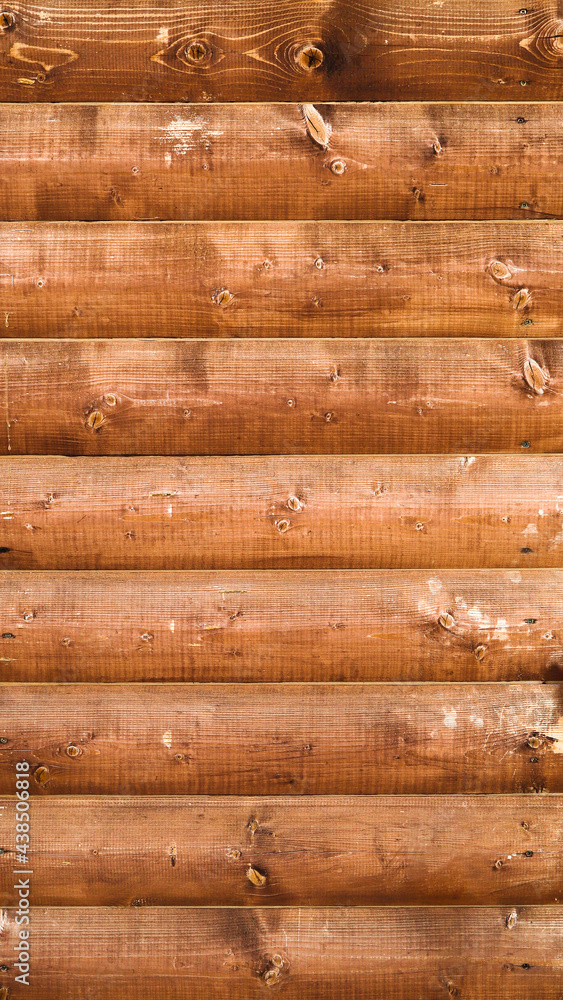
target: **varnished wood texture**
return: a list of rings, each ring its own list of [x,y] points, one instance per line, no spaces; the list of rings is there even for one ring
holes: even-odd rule
[[[27,760],[31,766],[33,791],[49,794],[168,794],[237,795],[494,793],[563,791],[563,725],[561,684],[481,684],[309,685],[290,684],[118,685],[0,685],[2,746],[0,750],[0,794],[13,794],[15,761]]]
[[[554,680],[563,678],[563,573],[554,570],[480,571],[381,571],[135,572],[0,572],[0,677],[5,681],[111,682],[124,681],[246,682],[267,681],[473,681]]]
[[[160,219],[194,220],[389,219],[407,220],[560,218],[563,214],[560,145],[563,117],[562,104],[479,104],[475,105],[349,104],[319,106],[323,137],[331,129],[327,148],[318,141],[319,126],[312,127],[298,104],[240,105],[0,105],[0,133],[6,137],[0,156],[0,220],[127,220]],[[11,275],[9,262],[2,261],[4,274]],[[186,311],[186,325],[198,319]],[[229,300],[221,297],[219,308],[229,307]],[[428,281],[433,286],[439,279],[429,273]],[[30,238],[25,224],[21,236]]]
[[[0,458],[0,568],[6,569],[423,568],[563,567],[563,458],[559,456],[510,456],[299,457],[187,458]]]
[[[438,796],[214,798],[135,797],[127,798],[33,798],[33,899],[36,906],[158,906],[165,905],[302,906],[502,904],[554,904],[561,896],[560,858],[562,849],[561,796]],[[9,873],[17,863],[10,849],[1,857],[0,870],[7,872],[0,894],[1,906],[18,906],[18,896]],[[0,835],[10,839],[15,821],[15,799],[1,799]],[[249,877],[250,868],[259,874],[257,885]]]
[[[113,455],[200,455],[483,452],[563,452],[563,341],[476,341],[330,340],[160,341],[0,341],[0,366],[4,369],[5,415],[3,450],[12,454]]]
[[[508,0],[470,5],[461,0],[440,4],[427,0],[409,2],[361,0],[352,4],[325,0],[312,6],[300,0],[263,0],[249,4],[173,0],[148,10],[141,0],[120,0],[101,10],[90,0],[80,0],[70,7],[62,0],[53,0],[41,9],[25,0],[12,0],[6,11],[0,50],[0,99],[13,101],[126,100],[198,101],[309,100],[516,100],[524,93],[532,100],[562,100],[561,74],[563,19],[555,0],[539,0],[530,8],[520,8]]]
[[[560,336],[563,319],[563,225],[558,222],[446,223],[281,222],[277,223],[52,223],[0,224],[0,244],[2,248],[0,330],[4,337],[293,337],[468,336],[483,337]]]
[[[264,997],[269,991],[293,1000],[340,1000],[344,996],[359,1000],[385,997],[389,1000],[441,1000],[454,996],[478,1000],[560,1000],[563,984],[560,951],[563,917],[562,906],[513,908],[498,906],[486,908],[416,908],[230,909],[150,908],[125,910],[89,908],[32,909],[31,945],[35,959],[29,987],[21,987],[21,994],[31,1000],[77,1000],[136,1000],[143,995],[155,1000],[243,1000]],[[0,959],[11,968],[18,936],[15,909],[4,915]]]

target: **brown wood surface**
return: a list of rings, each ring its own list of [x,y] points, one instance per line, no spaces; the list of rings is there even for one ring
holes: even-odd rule
[[[395,453],[563,451],[563,341],[368,340],[304,340],[182,341],[0,341],[0,368],[4,369],[5,414],[3,450],[12,454],[113,455],[198,455]],[[530,363],[538,374],[538,384],[530,377]]]
[[[437,796],[213,798],[136,797],[126,798],[34,798],[32,805],[32,899],[37,906],[88,906],[189,905],[274,906],[552,904],[561,899],[562,796]],[[16,800],[5,797],[0,801],[0,841],[7,851],[0,860],[1,906],[18,906],[18,896],[11,873],[19,865],[12,848]],[[251,868],[265,879],[256,886],[248,876]]]
[[[563,93],[561,75],[563,19],[555,0],[540,0],[527,9],[505,0],[472,6],[461,0],[437,4],[431,0],[334,2],[311,5],[299,0],[264,0],[250,4],[173,0],[148,9],[142,0],[119,0],[102,9],[90,0],[79,0],[69,7],[63,0],[54,0],[44,9],[24,0],[12,0],[6,12],[0,44],[0,99],[4,101],[133,100],[195,101],[311,100],[519,100],[524,90],[531,100],[561,100]]]
[[[38,457],[0,458],[0,561],[2,569],[428,568],[563,567],[563,456],[397,456],[195,458],[86,458]]]
[[[178,681],[188,682],[317,681],[493,681],[562,679],[563,671],[563,572],[551,570],[511,571],[384,571],[78,572],[5,571],[0,573],[0,675],[3,681],[85,682]]]
[[[481,337],[560,336],[563,319],[563,225],[556,221],[483,223],[246,222],[162,223],[0,223],[0,329],[3,337],[175,337],[470,336]]]
[[[327,149],[313,135],[298,104],[242,105],[0,105],[0,133],[10,139],[3,144],[0,180],[0,220],[120,220],[165,219],[191,220],[392,219],[549,219],[563,216],[560,145],[563,117],[562,104],[522,104],[463,105],[365,104],[321,105],[317,110],[331,133]],[[3,281],[11,288],[10,260],[2,261]],[[232,300],[224,296],[215,303],[219,310],[231,309]],[[198,317],[186,309],[185,322],[192,328]],[[427,274],[430,287],[439,282],[436,275]],[[30,227],[23,225],[21,236],[29,239]],[[385,277],[376,273],[373,278],[382,283]]]
[[[340,1000],[344,996],[362,1000],[384,997],[394,1000],[442,1000],[451,996],[479,1000],[560,1000],[563,983],[561,956],[563,906],[513,908],[496,906],[485,908],[373,908],[229,909],[153,908],[125,910],[97,908],[32,909],[30,927],[32,970],[29,987],[19,986],[17,995],[36,1000],[137,1000],[140,996],[161,1000],[238,1000],[262,997],[270,991],[293,1000]],[[4,914],[0,958],[12,970],[18,935],[15,909]],[[1,977],[11,995],[14,970]]]
[[[0,749],[0,794],[14,793],[15,761],[27,760],[31,766],[33,792],[51,794],[207,794],[211,795],[316,794],[423,794],[563,791],[563,686],[559,684],[315,684],[286,684],[120,685],[0,685],[2,745]]]

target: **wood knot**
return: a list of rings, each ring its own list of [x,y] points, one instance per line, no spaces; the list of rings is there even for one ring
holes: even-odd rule
[[[262,887],[266,884],[267,880],[267,875],[262,872],[251,865],[249,865],[246,874],[248,879],[254,886],[258,887]]]
[[[287,504],[288,508],[294,511],[298,511],[302,510],[302,505],[298,497],[293,495],[288,498]]]
[[[455,622],[453,616],[449,612],[445,612],[440,615],[438,620],[440,625],[446,630],[450,629],[455,626]]]
[[[483,660],[485,656],[487,651],[487,647],[481,644],[478,644],[473,651],[474,656],[479,662]]]
[[[290,521],[286,519],[282,519],[275,522],[276,528],[280,533],[284,533],[288,531],[291,525]]]
[[[234,297],[232,293],[227,289],[223,288],[214,293],[213,300],[216,304],[224,308],[229,305],[232,301]]]
[[[326,123],[317,109],[311,104],[301,104],[301,112],[303,116],[308,134],[313,141],[324,149],[328,147],[332,130],[330,124]]]
[[[82,749],[75,745],[69,745],[66,750],[67,757],[75,758],[82,754]]]
[[[528,746],[533,749],[538,749],[541,745],[541,740],[537,736],[533,735],[528,738],[527,743]]]
[[[346,169],[346,163],[342,160],[338,159],[332,161],[330,165],[331,172],[337,176],[341,176],[345,173]]]
[[[46,785],[51,778],[50,770],[45,766],[39,766],[34,772],[34,778],[37,783],[41,786]]]
[[[435,155],[440,155],[443,151],[443,147],[439,139],[437,137],[432,144],[432,148]]]
[[[522,310],[531,304],[531,294],[527,288],[522,288],[517,290],[513,298],[513,306],[515,310]]]
[[[107,406],[112,407],[116,405],[117,399],[116,395],[112,393],[109,393],[103,396],[103,401]]]
[[[504,281],[512,277],[512,273],[509,267],[503,262],[499,260],[493,260],[488,267],[488,272],[493,279],[498,282]]]
[[[226,856],[232,860],[236,860],[240,859],[241,855],[240,850],[232,848],[226,849]]]
[[[93,430],[97,430],[104,422],[104,417],[102,413],[98,410],[94,410],[88,414],[87,418],[86,423],[89,428]]]
[[[0,31],[6,32],[10,31],[14,29],[16,25],[16,18],[15,14],[11,11],[6,11],[0,11]]]
[[[263,979],[267,986],[274,986],[279,982],[280,978],[280,971],[276,968],[272,968],[266,970],[263,975]]]
[[[547,382],[547,378],[544,372],[537,362],[532,357],[525,360],[523,371],[525,380],[529,388],[539,395],[543,394]]]
[[[186,61],[193,65],[201,66],[210,61],[212,54],[210,47],[204,42],[200,40],[194,40],[185,47],[184,52],[184,57]]]
[[[513,929],[517,922],[518,916],[516,910],[512,910],[508,916],[506,920],[506,926],[509,930]]]
[[[297,64],[303,71],[310,72],[319,68],[324,61],[324,54],[320,48],[316,45],[309,43],[298,49],[295,56],[295,60]]]

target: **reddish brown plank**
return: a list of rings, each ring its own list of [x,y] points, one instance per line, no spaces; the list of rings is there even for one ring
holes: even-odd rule
[[[183,219],[187,220],[396,219],[404,220],[560,218],[563,214],[563,191],[559,153],[563,116],[562,104],[379,104],[320,105],[318,110],[331,134],[326,148],[312,137],[301,108],[297,104],[241,105],[0,105],[0,130],[9,140],[4,143],[0,181],[0,220],[102,220]],[[217,308],[230,309],[229,288],[217,288]],[[192,327],[198,319],[185,310],[185,322]],[[9,284],[10,260],[2,264]],[[439,276],[427,275],[432,288]],[[20,235],[29,239],[26,225]],[[377,271],[372,280],[382,282]]]
[[[560,336],[563,317],[563,226],[560,222],[510,223],[221,222],[191,223],[62,223],[0,224],[2,256],[0,328],[4,337],[187,337],[458,336]]]
[[[33,799],[31,807],[31,851],[34,906],[227,905],[231,906],[454,905],[496,905],[553,904],[561,897],[560,861],[563,842],[561,796],[437,796],[212,798],[162,797],[100,798],[65,797]],[[2,906],[18,906],[18,891],[10,872],[18,865],[12,846],[15,827],[15,799],[5,797],[0,804],[0,843],[5,845],[0,865],[6,876],[0,899]]]
[[[4,569],[423,568],[563,567],[563,458],[559,456],[510,456],[487,457],[396,456],[193,458],[0,458],[1,564]]]
[[[29,761],[32,791],[50,794],[183,794],[196,795],[469,793],[563,791],[561,684],[526,684],[364,685],[290,684],[118,685],[1,685],[0,695],[2,707],[0,761],[0,794],[13,794],[17,761]]]
[[[563,574],[559,571],[379,571],[99,572],[0,572],[0,662],[3,681],[116,682],[140,681],[229,682],[284,681],[492,681],[560,679],[563,671]]]
[[[555,2],[538,0],[532,8],[520,8],[506,0],[472,6],[461,0],[436,5],[429,0],[336,2],[310,5],[298,0],[244,4],[173,0],[148,9],[141,0],[118,0],[102,10],[90,0],[78,0],[71,6],[59,0],[39,9],[27,0],[12,0],[3,17],[0,53],[0,99],[4,101],[133,100],[189,101],[322,100],[422,100],[426,99],[519,100],[523,85],[532,100],[562,100],[561,68],[563,20]]]
[[[155,1000],[236,1000],[262,997],[269,988],[292,1000],[339,1000],[344,996],[362,1000],[383,996],[393,1000],[442,1000],[447,996],[469,997],[473,1000],[560,1000],[563,981],[560,959],[563,908],[559,907],[421,908],[228,909],[155,908],[126,910],[89,908],[32,909],[30,951],[32,966],[29,986],[18,986],[18,994],[36,1000],[49,996],[62,1000],[135,1000],[144,994]],[[14,976],[14,948],[19,941],[15,910],[9,910],[3,918],[0,958],[9,970],[0,980],[11,992]]]
[[[480,341],[338,340],[160,341],[46,341],[0,342],[0,365],[4,368],[6,410],[4,452],[14,454],[113,455],[290,454],[496,452],[563,452],[563,341]]]

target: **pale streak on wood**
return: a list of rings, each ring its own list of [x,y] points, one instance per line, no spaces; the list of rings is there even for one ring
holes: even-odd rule
[[[30,763],[34,794],[100,794],[298,795],[563,792],[563,772],[551,740],[542,735],[556,726],[561,712],[561,683],[493,684],[246,684],[158,685],[1,684],[2,731],[7,741],[0,754],[0,794],[13,793],[14,762],[25,759]],[[170,748],[161,739],[167,729],[172,735]],[[78,755],[67,753],[69,746],[82,750]],[[529,739],[540,742],[530,750]],[[152,642],[150,632],[141,641]]]
[[[11,406],[8,437],[2,448],[15,454],[108,455],[345,454],[503,452],[563,452],[563,341],[355,340],[301,340],[81,341],[0,341],[0,364],[3,356]],[[549,392],[543,396],[548,377],[532,355],[549,371]]]
[[[560,859],[563,841],[560,817],[563,796],[349,796],[337,797],[314,796],[224,797],[33,797],[33,897],[35,906],[129,906],[142,898],[145,905],[254,906],[431,905],[505,905],[554,904],[560,896]],[[19,895],[8,879],[0,894],[0,906],[17,906]],[[0,799],[4,822],[11,823],[15,810],[15,798]],[[266,879],[253,886],[247,879],[249,865]],[[14,864],[10,850],[1,860],[8,870]]]
[[[563,982],[560,958],[563,907],[521,907],[515,927],[506,927],[513,907],[375,908],[297,908],[231,909],[142,907],[142,896],[137,907],[125,909],[84,907],[45,909],[33,908],[31,913],[36,958],[26,997],[37,1000],[53,997],[63,1000],[134,1000],[143,995],[155,1000],[255,1000],[271,991],[291,1000],[340,1000],[344,996],[365,1000],[384,996],[390,1000],[466,995],[473,1000],[560,1000]],[[16,911],[8,909],[0,947],[0,961],[12,963],[17,936]]]
[[[11,137],[2,154],[0,214],[1,220],[132,220],[155,219],[263,220],[320,219],[483,220],[560,218],[563,214],[563,199],[558,156],[563,116],[562,105],[369,104],[322,105],[322,117],[332,130],[329,150],[310,141],[298,104],[238,104],[197,106],[110,104],[0,105],[0,130]],[[509,305],[514,324],[535,308],[534,294],[523,309],[513,309],[514,288]],[[443,138],[440,156],[435,153],[436,132]],[[440,275],[425,275],[433,289]]]

